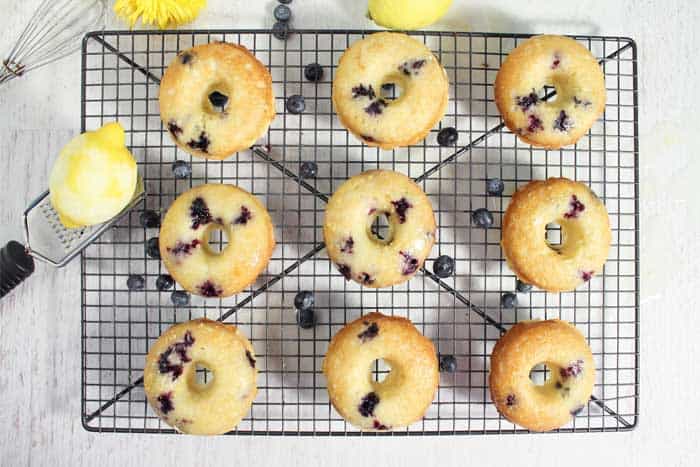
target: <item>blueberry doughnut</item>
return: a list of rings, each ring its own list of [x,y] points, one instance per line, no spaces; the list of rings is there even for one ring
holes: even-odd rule
[[[199,319],[172,326],[161,335],[148,352],[144,372],[144,387],[148,402],[161,419],[174,428],[183,433],[202,435],[222,434],[234,429],[250,409],[257,392],[256,380],[257,376],[255,353],[249,341],[236,327],[205,319]],[[208,369],[214,377],[206,385],[198,383],[196,373],[197,365]]]
[[[592,278],[595,273],[600,272],[607,258],[611,242],[611,232],[608,214],[603,203],[585,184],[562,178],[551,178],[545,181],[532,181],[517,191],[513,196],[503,218],[501,243],[505,258],[510,268],[521,281],[551,292],[571,291]],[[561,244],[554,246],[546,241],[546,225],[555,222],[561,227]]]
[[[436,223],[430,200],[415,182],[403,174],[384,170],[375,170],[362,173],[351,178],[341,185],[328,202],[325,213],[324,234],[327,252],[331,260],[347,280],[352,280],[369,287],[378,288],[390,286],[409,280],[422,265],[431,250],[436,234]],[[382,240],[372,232],[372,225],[379,216],[386,216],[390,227]]]
[[[191,293],[206,297],[227,297],[243,290],[254,281],[267,265],[275,245],[273,225],[266,209],[256,197],[233,185],[205,184],[193,188],[179,196],[167,211],[161,226],[159,242],[160,254],[167,270],[180,285]],[[224,232],[228,245],[218,253],[209,246],[210,235],[217,230]]]
[[[425,44],[402,33],[381,32],[372,34],[355,43],[344,52],[338,65],[333,83],[332,100],[340,121],[349,131],[369,145],[387,149],[411,145],[423,140],[430,130],[444,115],[449,97],[449,82],[445,71],[437,59]],[[396,100],[391,100],[382,93],[388,88],[402,89],[402,93]]]
[[[161,119],[177,145],[192,155],[209,159],[221,160],[240,150],[248,148],[265,133],[275,115],[271,75],[265,66],[243,46],[220,42],[193,47],[179,54],[168,67],[161,80],[159,98]]]
[[[323,363],[331,403],[343,418],[353,425],[364,430],[386,430],[403,427],[421,419],[432,402],[439,382],[439,370],[435,349],[431,341],[422,335],[410,321],[404,318],[386,316],[375,312],[362,317],[348,324],[332,338]],[[375,382],[370,370],[376,359],[383,359],[392,369],[383,381]]]
[[[585,408],[590,398],[595,380],[595,368],[591,351],[583,335],[571,324],[558,320],[530,321],[518,323],[499,339],[492,352],[489,382],[491,398],[500,414],[510,421],[533,431],[549,431],[560,427]],[[550,370],[549,379],[542,385],[536,385],[530,378],[530,372],[537,364],[545,364]]]
[[[606,99],[605,77],[598,62],[588,49],[573,39],[560,36],[545,35],[530,38],[511,51],[498,72],[495,84],[495,101],[507,127],[526,143],[549,149],[557,149],[577,142],[604,112]],[[545,85],[556,87],[556,98],[545,101],[540,93]]]

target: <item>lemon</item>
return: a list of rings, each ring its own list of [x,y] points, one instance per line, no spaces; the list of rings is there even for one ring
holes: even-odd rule
[[[376,24],[390,29],[411,30],[421,28],[427,26],[436,22],[446,13],[453,0],[369,0],[368,11],[371,18]]]
[[[125,145],[126,139],[123,127],[118,123],[110,123],[97,130],[79,135],[71,140],[62,150],[52,169],[49,180],[50,200],[62,223],[69,228],[76,228],[103,223],[121,212],[131,200],[135,192],[137,181],[137,166],[134,158]]]

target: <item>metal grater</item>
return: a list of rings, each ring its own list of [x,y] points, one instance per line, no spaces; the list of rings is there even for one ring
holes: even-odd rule
[[[56,267],[63,267],[113,225],[123,216],[145,198],[144,182],[139,174],[134,196],[127,206],[116,216],[104,223],[77,229],[68,229],[60,222],[58,214],[50,203],[49,190],[43,193],[31,203],[24,212],[24,245],[11,240],[0,251],[0,299],[25,279],[34,271],[34,258]]]

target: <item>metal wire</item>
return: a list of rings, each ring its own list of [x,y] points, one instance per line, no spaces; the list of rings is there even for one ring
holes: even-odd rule
[[[639,336],[637,61],[635,42],[623,37],[575,37],[602,60],[609,97],[605,115],[577,145],[556,151],[538,150],[519,141],[504,127],[494,103],[492,85],[502,60],[526,35],[434,32],[411,33],[432,48],[448,72],[451,88],[449,107],[439,127],[454,126],[459,130],[459,144],[452,149],[438,146],[435,129],[421,144],[388,152],[366,147],[346,132],[333,112],[330,96],[335,65],[343,51],[370,31],[296,31],[285,43],[276,39],[267,30],[161,32],[103,32],[87,35],[83,46],[82,126],[84,131],[118,119],[127,129],[129,145],[139,162],[148,195],[144,206],[164,214],[174,197],[191,186],[209,182],[237,184],[261,198],[273,217],[278,245],[267,270],[252,287],[234,297],[216,300],[193,297],[190,306],[174,308],[167,292],[156,291],[155,278],[165,271],[160,262],[144,255],[144,242],[159,232],[140,227],[138,209],[82,253],[82,416],[85,429],[102,432],[174,432],[148,408],[140,378],[148,348],[169,325],[202,316],[238,325],[255,346],[260,373],[258,395],[250,413],[234,434],[398,436],[402,435],[527,433],[500,417],[490,401],[487,380],[490,352],[501,333],[519,320],[557,317],[574,323],[589,339],[598,371],[594,395],[586,409],[560,432],[619,431],[634,428],[638,418]],[[405,429],[382,433],[362,433],[345,422],[330,406],[320,366],[330,339],[345,323],[372,310],[408,317],[444,353],[457,357],[457,373],[442,374],[437,397],[422,421]],[[221,162],[193,159],[176,147],[162,129],[157,102],[159,77],[178,51],[217,39],[243,44],[268,66],[272,74],[278,114],[262,144]],[[607,203],[613,231],[613,245],[604,272],[575,292],[555,294],[538,291],[519,295],[517,309],[501,309],[500,294],[515,289],[515,278],[505,265],[499,245],[501,217],[513,191],[531,180],[561,175],[587,183]],[[434,203],[440,236],[424,269],[408,283],[378,291],[344,281],[325,255],[321,228],[325,203],[332,192],[350,176],[374,168],[398,170],[416,179]],[[294,297],[299,290],[314,290],[318,323],[312,330],[301,330],[295,322]],[[433,259],[444,253],[456,259],[456,275],[442,280],[431,272]],[[484,206],[493,211],[497,227],[487,230],[471,227],[470,212]],[[178,158],[191,162],[194,171],[191,180],[174,180],[169,165]],[[306,110],[301,116],[285,113],[284,100],[293,93],[305,96]],[[327,73],[320,84],[304,80],[304,65],[319,62]],[[498,176],[507,184],[504,197],[487,196],[484,181]],[[145,291],[127,291],[126,280],[129,274],[142,274],[148,280]],[[303,160],[318,164],[318,177],[304,180],[298,174]],[[375,377],[387,370],[376,365]]]

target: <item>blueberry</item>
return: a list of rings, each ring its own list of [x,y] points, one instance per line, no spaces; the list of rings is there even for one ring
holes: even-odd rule
[[[501,301],[501,306],[504,308],[513,308],[517,306],[517,296],[513,293],[508,293],[502,294]]]
[[[306,161],[301,163],[300,168],[300,173],[301,177],[307,179],[316,177],[318,169],[318,167],[316,163],[312,161]]]
[[[183,291],[173,291],[171,295],[171,299],[172,303],[176,306],[187,306],[190,302],[190,296],[187,292]]]
[[[159,242],[159,237],[153,237],[148,239],[146,243],[146,254],[150,257],[156,259],[160,259]]]
[[[127,280],[127,286],[129,290],[140,290],[144,289],[145,285],[145,278],[141,275],[130,275]]]
[[[316,318],[314,310],[311,308],[306,309],[302,309],[298,310],[296,316],[297,324],[303,329],[309,329],[314,327],[316,323]]]
[[[156,288],[161,291],[168,290],[174,286],[174,280],[171,275],[166,274],[162,274],[157,277],[156,282]]]
[[[191,169],[190,165],[186,161],[180,160],[176,160],[172,165],[173,174],[176,179],[184,179],[188,178],[191,174]]]
[[[456,358],[452,355],[440,355],[439,360],[439,365],[440,371],[450,373],[454,373],[457,368],[457,363]]]
[[[486,181],[486,190],[489,195],[498,196],[502,195],[504,188],[504,183],[501,179],[497,178],[491,178]]]
[[[287,99],[286,106],[287,111],[293,114],[298,114],[302,113],[305,109],[305,100],[303,96],[299,95],[292,95]]]
[[[313,82],[317,82],[322,80],[324,74],[324,70],[320,64],[316,63],[311,63],[306,66],[304,70],[304,75],[307,80]]]
[[[295,297],[294,302],[294,306],[299,310],[306,310],[312,308],[315,302],[315,298],[313,292],[309,291],[300,291]]]
[[[291,19],[292,13],[291,9],[285,5],[282,4],[275,7],[273,14],[276,20],[283,22],[287,22]]]
[[[156,228],[160,227],[160,218],[159,214],[152,210],[144,210],[140,215],[140,221],[141,225],[145,228]]]
[[[289,4],[293,1],[291,0],[278,0],[280,4],[281,3],[285,4]]]
[[[472,222],[479,227],[488,228],[492,226],[494,222],[493,215],[488,209],[484,208],[479,208],[472,212]]]
[[[289,37],[290,29],[288,23],[284,22],[276,22],[273,26],[272,33],[274,37],[280,40],[285,40]]]
[[[516,290],[521,293],[529,293],[532,289],[533,286],[522,281],[518,279],[517,281],[516,279]]]
[[[457,143],[458,137],[458,133],[456,129],[452,127],[446,127],[441,130],[438,134],[437,139],[439,146],[453,146]]]
[[[454,271],[455,264],[453,259],[449,256],[445,255],[441,255],[434,261],[433,266],[433,271],[438,277],[442,278],[446,278],[452,275]]]

